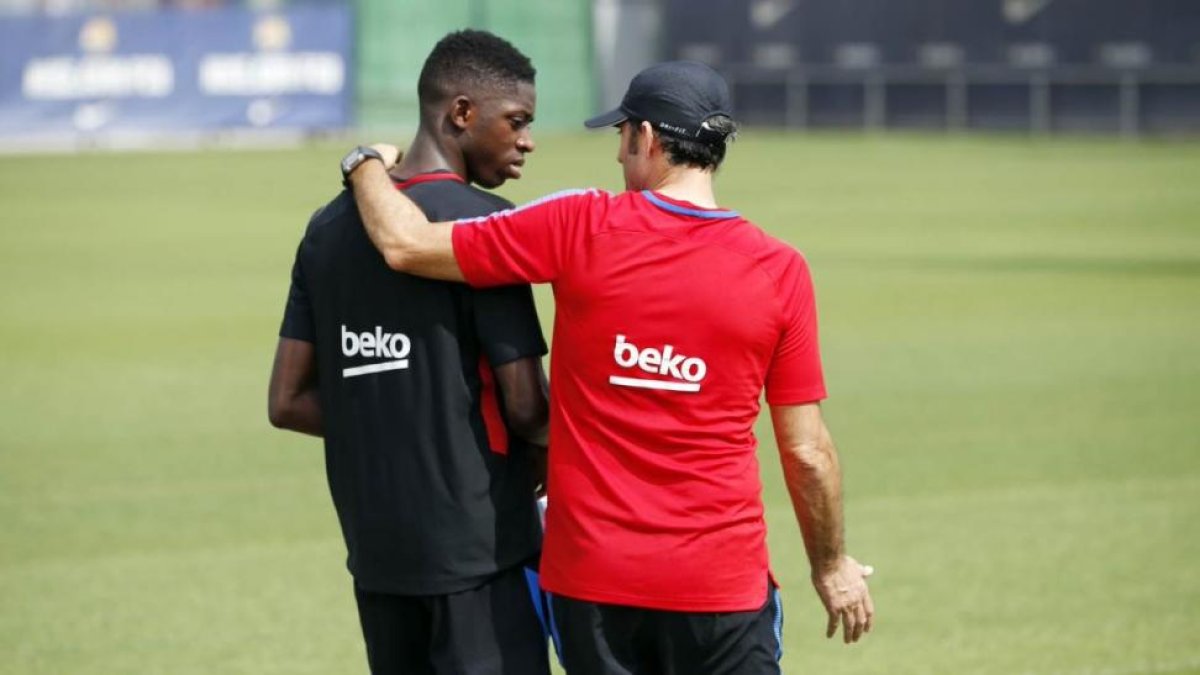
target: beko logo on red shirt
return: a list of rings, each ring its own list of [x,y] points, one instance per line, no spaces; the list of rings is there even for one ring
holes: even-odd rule
[[[378,326],[371,332],[358,333],[347,330],[347,326],[341,325],[341,352],[347,357],[361,356],[368,358],[389,359],[381,362],[345,368],[342,373],[345,378],[394,370],[407,369],[409,365],[407,357],[411,349],[411,340],[402,333],[388,333]]]
[[[674,345],[666,344],[660,349],[649,347],[641,349],[627,340],[626,336],[617,334],[614,350],[614,360],[619,367],[627,369],[637,369],[645,373],[672,378],[667,379],[615,376],[609,376],[609,383],[619,386],[682,392],[698,392],[707,371],[707,364],[702,358],[688,356],[676,352]]]

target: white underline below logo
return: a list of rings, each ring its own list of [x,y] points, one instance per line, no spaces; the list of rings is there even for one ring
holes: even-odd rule
[[[346,378],[369,374],[397,370],[406,369],[410,366],[408,359],[352,367],[343,369],[343,377]]]
[[[700,391],[701,385],[698,383],[689,383],[646,379],[632,378],[617,376],[609,376],[609,383],[614,385],[627,387],[659,390],[683,392],[696,392]]]

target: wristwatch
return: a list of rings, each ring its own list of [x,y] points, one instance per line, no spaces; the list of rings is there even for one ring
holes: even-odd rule
[[[343,178],[343,185],[349,188],[349,175],[360,165],[368,159],[374,159],[384,162],[383,157],[379,152],[369,147],[363,146],[357,146],[350,151],[341,161],[341,170]]]

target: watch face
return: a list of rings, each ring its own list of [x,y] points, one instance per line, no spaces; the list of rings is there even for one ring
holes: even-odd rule
[[[357,147],[348,153],[343,159],[341,163],[341,167],[343,175],[347,175],[351,171],[362,161],[363,156],[361,152]]]

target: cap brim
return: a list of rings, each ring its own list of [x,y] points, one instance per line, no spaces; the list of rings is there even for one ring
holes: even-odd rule
[[[619,108],[617,108],[593,117],[584,122],[585,127],[591,129],[597,129],[615,126],[623,122],[628,119],[628,115]]]

